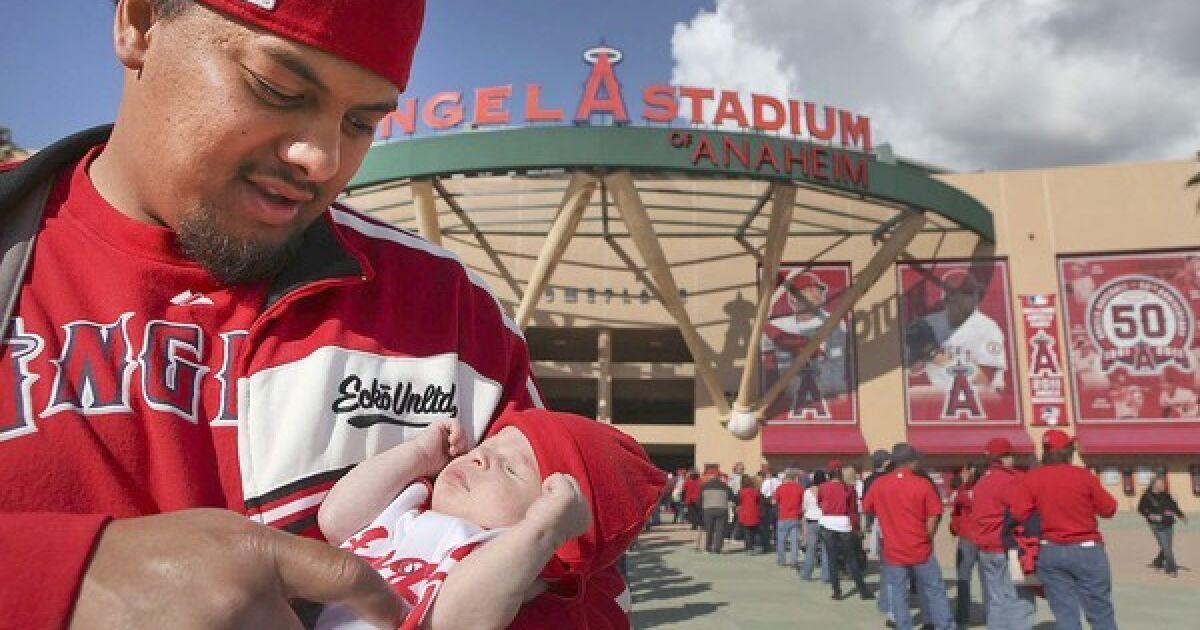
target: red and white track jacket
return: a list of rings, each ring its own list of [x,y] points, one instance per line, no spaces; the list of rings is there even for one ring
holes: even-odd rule
[[[449,252],[410,234],[341,207],[333,207],[307,231],[301,252],[270,286],[222,287],[197,265],[173,253],[169,231],[134,222],[108,206],[90,186],[76,139],[74,156],[52,173],[20,168],[0,171],[0,222],[11,196],[32,178],[57,177],[14,318],[0,347],[0,568],[0,607],[8,623],[33,628],[65,626],[96,536],[108,520],[203,506],[231,508],[269,525],[318,537],[314,516],[326,491],[350,466],[415,435],[434,418],[457,417],[477,442],[503,406],[540,406],[522,335],[481,280]]]

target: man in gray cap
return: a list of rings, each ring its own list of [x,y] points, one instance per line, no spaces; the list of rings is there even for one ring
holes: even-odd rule
[[[912,625],[906,596],[910,571],[915,579],[920,596],[927,606],[926,620],[938,630],[951,630],[955,627],[942,581],[940,566],[933,552],[933,540],[942,512],[942,503],[932,485],[916,473],[920,453],[908,443],[897,443],[890,454],[893,470],[877,478],[866,493],[862,510],[877,517],[883,535],[882,580],[887,591],[898,596],[888,597],[890,612],[898,629],[908,630]]]

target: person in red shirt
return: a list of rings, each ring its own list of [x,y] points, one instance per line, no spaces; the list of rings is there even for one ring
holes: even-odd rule
[[[804,490],[797,480],[797,472],[789,468],[784,475],[784,481],[776,489],[773,496],[776,515],[776,560],[778,566],[795,567],[798,561],[800,542],[800,516],[802,500]]]
[[[942,502],[931,484],[915,473],[920,457],[919,452],[907,443],[898,443],[893,448],[891,458],[895,470],[876,479],[866,493],[863,506],[864,511],[874,515],[880,524],[883,540],[882,579],[889,595],[888,600],[891,617],[899,630],[909,630],[912,626],[907,600],[909,573],[913,573],[920,596],[926,604],[927,621],[937,630],[951,630],[955,627],[942,581],[940,566],[933,551],[932,541],[942,515]]]
[[[842,599],[839,577],[840,567],[844,566],[857,587],[861,599],[872,599],[873,597],[863,579],[862,567],[859,562],[857,533],[860,529],[857,495],[853,483],[853,469],[843,468],[840,461],[834,460],[830,465],[830,479],[817,488],[817,497],[822,515],[820,519],[821,538],[829,565],[829,581],[834,599]]]
[[[701,480],[698,471],[692,469],[683,484],[683,503],[688,522],[691,526],[691,530],[698,530],[701,525],[701,517],[699,504]]]
[[[758,481],[753,476],[743,475],[740,488],[737,494],[737,520],[742,530],[745,543],[745,551],[749,554],[753,553],[754,547],[757,541],[761,553],[766,553],[767,545],[761,531],[762,519],[762,513],[761,506],[763,499],[758,487]]]
[[[970,517],[974,500],[974,486],[983,475],[986,469],[981,463],[974,462],[965,466],[951,484],[957,483],[950,500],[952,512],[949,527],[950,533],[957,538],[956,561],[956,600],[955,619],[962,627],[970,622],[970,606],[971,574],[978,565],[979,551],[972,539],[970,528]],[[984,608],[987,609],[987,589],[983,575],[982,566],[979,571],[984,598]]]
[[[973,491],[974,499],[968,526],[969,534],[978,549],[989,629],[1001,628],[1028,629],[1033,626],[1036,609],[1034,595],[1031,589],[1014,585],[1010,576],[1006,551],[1002,538],[1006,517],[1008,495],[1020,484],[1024,473],[1014,468],[1014,457],[1011,443],[1006,438],[995,438],[986,443],[985,452],[990,460],[989,468],[975,485]]]
[[[1060,629],[1081,628],[1081,608],[1094,630],[1108,630],[1117,628],[1111,596],[1111,571],[1096,517],[1110,518],[1116,513],[1117,503],[1094,475],[1085,468],[1073,465],[1075,438],[1057,428],[1044,433],[1042,465],[1026,474],[1009,495],[1008,502],[1010,513],[1019,522],[1024,522],[1036,511],[1040,517],[1042,544],[1037,561],[1037,575],[1044,587],[1046,597]]]

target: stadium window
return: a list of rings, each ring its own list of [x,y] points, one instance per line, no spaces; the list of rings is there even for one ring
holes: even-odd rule
[[[617,328],[612,330],[612,362],[625,363],[649,362],[658,363],[692,363],[693,359],[679,330],[674,328]]]
[[[614,424],[647,424],[690,425],[694,424],[695,403],[694,398],[694,379],[612,379],[612,419]]]
[[[564,328],[530,327],[524,332],[531,360],[536,361],[593,362],[598,361],[598,328]]]
[[[587,378],[542,378],[538,383],[543,394],[545,404],[547,408],[576,414],[595,419],[598,411],[597,398],[597,380]]]

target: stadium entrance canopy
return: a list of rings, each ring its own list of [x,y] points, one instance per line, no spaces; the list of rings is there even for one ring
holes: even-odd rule
[[[519,299],[514,321],[525,329],[572,238],[632,241],[647,271],[642,278],[674,319],[695,362],[696,373],[732,433],[748,440],[756,434],[761,412],[774,402],[850,310],[919,233],[972,233],[984,243],[995,240],[991,213],[967,193],[934,179],[932,170],[889,158],[871,149],[868,129],[864,141],[837,144],[794,137],[763,131],[759,112],[815,110],[811,103],[773,106],[754,94],[754,126],[734,98],[723,92],[716,112],[730,111],[746,131],[720,131],[701,127],[631,126],[626,115],[609,62],[599,55],[574,124],[476,130],[419,137],[374,146],[347,191],[348,203],[385,221],[414,228],[429,241],[440,245],[443,237],[475,239]],[[761,266],[756,309],[736,398],[731,406],[721,388],[710,348],[691,321],[663,247],[665,239],[728,239]],[[761,338],[785,245],[798,239],[813,242],[814,260],[834,242],[866,238],[879,247],[789,369],[760,396],[753,387]],[[528,279],[517,281],[488,243],[489,237],[523,237],[545,240]],[[684,97],[689,89],[652,86],[645,91],[647,105],[660,105],[665,92]],[[603,124],[590,124],[596,111],[584,111],[590,100],[592,109],[608,115]],[[632,257],[618,253],[631,272],[641,274]],[[826,128],[832,135],[832,110],[826,108]],[[730,181],[749,183],[731,193]],[[476,104],[476,114],[496,105]],[[409,107],[410,128],[416,105]],[[436,101],[424,111],[436,112]]]

